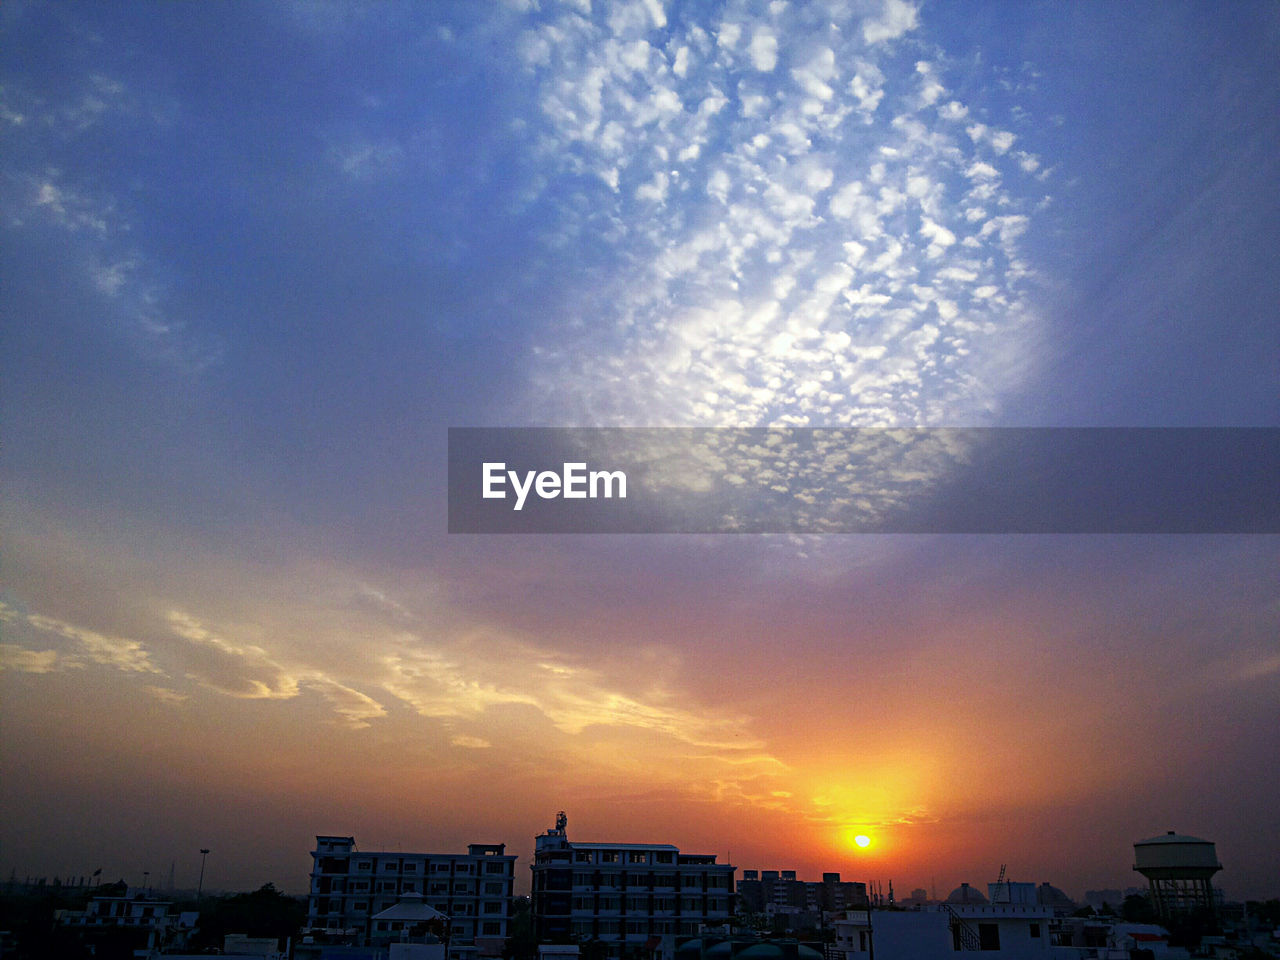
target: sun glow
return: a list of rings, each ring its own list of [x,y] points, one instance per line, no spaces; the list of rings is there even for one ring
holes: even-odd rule
[[[860,848],[865,848],[869,846],[871,842],[870,838],[867,835],[859,834],[854,837],[854,843]]]

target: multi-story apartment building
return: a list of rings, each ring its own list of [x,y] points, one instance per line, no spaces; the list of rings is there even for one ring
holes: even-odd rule
[[[371,918],[405,898],[424,902],[449,918],[444,934],[449,946],[449,960],[468,960],[479,953],[488,954],[506,938],[512,910],[515,855],[505,855],[505,844],[470,844],[465,854],[412,853],[358,850],[352,836],[317,836],[308,899],[308,927],[333,934],[345,932],[367,940],[372,935]]]
[[[737,891],[747,909],[754,913],[783,912],[815,913],[842,911],[867,904],[866,884],[860,882],[842,881],[839,873],[823,873],[821,881],[806,881],[797,879],[795,870],[753,870],[747,869],[737,885]]]
[[[596,940],[605,944],[613,958],[640,946],[666,957],[673,956],[676,936],[697,936],[704,928],[722,926],[732,913],[734,865],[716,863],[716,855],[684,854],[670,844],[584,843],[567,839],[567,820],[561,812],[554,827],[536,838],[532,890],[535,930],[540,941]]]

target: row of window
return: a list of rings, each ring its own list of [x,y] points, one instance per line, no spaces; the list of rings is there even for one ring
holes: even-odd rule
[[[575,936],[582,939],[625,935],[640,936],[675,934],[687,936],[697,936],[701,930],[701,923],[694,921],[632,921],[603,920],[595,922],[587,921],[573,921],[572,930]]]
[[[503,932],[501,924],[493,921],[487,921],[481,925],[480,936],[501,936]],[[379,932],[395,932],[404,928],[405,923],[401,921],[377,921],[374,928]],[[465,928],[456,925],[453,929],[453,934],[463,934],[467,932]]]
[[[608,912],[620,910],[625,903],[625,909],[630,912],[651,913],[671,912],[677,909],[688,911],[703,911],[704,897],[655,897],[635,896],[621,897],[607,896],[573,896],[572,901],[572,909],[576,911]],[[715,897],[705,898],[705,910],[714,912],[724,910],[726,901]]]
[[[610,863],[647,864],[651,862],[661,864],[671,864],[675,862],[675,854],[670,852],[628,851],[604,850],[600,851],[590,850],[575,850],[574,861],[578,863]]]
[[[732,886],[732,878],[730,874],[702,876],[698,875],[654,874],[630,874],[606,872],[588,872],[580,871],[573,874],[573,886],[583,887],[621,889],[641,887],[647,889],[651,887],[676,889],[678,879],[680,889],[730,890]]]
[[[506,902],[498,901],[487,901],[482,904],[480,910],[476,910],[473,903],[460,904],[454,903],[451,908],[447,902],[432,903],[432,907],[447,915],[454,917],[465,917],[479,914],[506,916]],[[316,912],[326,912],[339,913],[344,911],[342,898],[336,898],[330,901],[317,901]],[[354,901],[350,909],[359,912],[368,911],[368,901]]]
[[[342,880],[336,880],[327,888],[315,885],[313,892],[318,893],[368,892],[372,889],[381,892],[419,892],[418,883],[413,880],[386,880],[374,881],[353,879],[345,887]],[[432,882],[422,891],[432,895],[449,894],[472,897],[477,895],[476,887],[470,882],[455,883],[451,885],[446,882]],[[483,884],[482,894],[492,896],[501,896],[507,893],[507,883],[503,881],[488,881]]]
[[[472,873],[472,864],[468,862],[446,861],[435,861],[424,865],[424,872],[468,874]],[[482,864],[474,864],[476,874],[503,875],[511,873],[512,861],[492,861]],[[392,860],[384,860],[381,867],[383,872],[417,873],[418,862]],[[371,860],[360,860],[356,862],[356,870],[362,872],[374,872],[376,863]]]

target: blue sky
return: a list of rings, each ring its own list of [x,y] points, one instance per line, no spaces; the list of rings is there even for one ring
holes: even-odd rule
[[[533,804],[605,818],[628,775],[619,748],[669,771],[649,785],[679,813],[644,813],[633,826],[816,869],[848,853],[820,838],[856,822],[903,833],[871,868],[974,879],[989,866],[978,810],[1012,818],[1026,867],[1080,886],[1125,875],[1124,843],[1174,826],[1234,843],[1238,882],[1260,891],[1273,856],[1243,824],[1278,786],[1258,765],[1276,748],[1275,538],[540,539],[451,538],[444,534],[445,427],[474,425],[1279,426],[1280,14],[1272,4],[615,3],[611,4],[6,4],[0,12],[3,382],[7,760],[30,786],[7,788],[6,869],[71,872],[79,790],[105,791],[123,841],[99,852],[131,871],[133,790],[236,810],[214,787],[158,773],[191,749],[207,750],[240,799],[285,823],[320,741],[382,784],[370,808],[321,801],[300,834],[386,829],[398,790],[447,809],[450,796],[519,770]],[[861,731],[850,688],[886,717],[883,747],[872,751],[888,790],[848,775],[826,787],[813,743]],[[74,760],[75,731],[106,709],[131,729],[172,731],[116,750],[129,782]],[[467,842],[494,822],[523,844],[550,814],[499,806],[415,829],[421,843]],[[292,837],[228,869],[227,882],[290,881]],[[1161,767],[1162,723],[1194,698],[1224,707],[1186,730],[1185,750]],[[1203,810],[1198,772],[1209,758],[1244,788]],[[1108,863],[1096,869],[1036,839],[1051,820]],[[1022,764],[1038,788],[1001,800],[976,783]],[[986,752],[972,731],[1000,715],[1026,732],[1004,751]],[[144,856],[209,845],[175,817]],[[279,768],[261,769],[239,747],[255,731],[280,743]],[[1079,783],[1057,784],[1043,755],[1046,741],[1066,752]],[[707,804],[724,804],[735,834],[722,840]],[[937,726],[938,756],[903,746]],[[964,716],[931,716],[936,697],[956,697]],[[550,771],[586,770],[567,798]],[[948,767],[957,751],[981,758],[967,774]],[[37,787],[63,799],[34,814]],[[810,825],[792,836],[770,816]]]

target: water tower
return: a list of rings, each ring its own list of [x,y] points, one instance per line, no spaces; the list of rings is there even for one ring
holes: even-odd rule
[[[1211,877],[1223,867],[1217,860],[1214,842],[1171,832],[1135,843],[1135,870],[1148,879],[1152,904],[1159,915],[1166,919],[1202,910],[1213,912],[1215,905]]]

